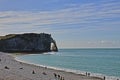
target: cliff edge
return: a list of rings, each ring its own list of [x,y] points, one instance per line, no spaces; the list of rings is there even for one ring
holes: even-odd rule
[[[0,36],[0,51],[5,52],[45,52],[58,51],[58,49],[55,41],[51,36],[50,34],[42,33],[38,34],[34,33],[26,33],[24,34],[11,34],[4,36]],[[51,45],[52,44],[54,45]]]

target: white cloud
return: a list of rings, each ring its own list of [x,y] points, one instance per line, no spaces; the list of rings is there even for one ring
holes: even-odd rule
[[[21,19],[25,21],[40,19],[40,20],[45,19],[45,20],[54,19],[60,19],[62,18],[63,20],[67,18],[73,19],[78,18],[85,18],[90,16],[93,17],[93,15],[101,16],[105,15],[106,17],[108,14],[112,14],[112,16],[116,16],[112,13],[120,13],[120,7],[118,6],[107,6],[105,5],[107,4],[103,4],[98,6],[92,3],[93,4],[88,3],[90,4],[86,4],[79,6],[78,6],[71,8],[64,9],[56,11],[48,11],[44,12],[43,10],[43,12],[39,11],[41,12],[37,11],[39,12],[35,11],[37,12],[18,11],[19,12],[15,11],[2,12],[1,11],[0,16],[11,16],[10,19],[14,19],[19,18],[17,19],[21,21]],[[104,7],[96,12],[96,9],[100,7],[100,6]],[[117,9],[115,10],[111,9],[113,8],[116,7]],[[116,1],[114,4],[118,4]],[[110,4],[112,3],[108,3],[107,5]]]
[[[69,8],[53,11],[4,11],[0,12],[0,33],[3,29],[7,34],[7,30],[13,31],[12,30],[12,29],[20,27],[19,30],[26,29],[26,31],[30,31],[34,30],[31,28],[38,29],[38,28],[40,29],[35,31],[43,31],[47,29],[47,31],[52,32],[53,28],[56,26],[56,30],[53,30],[59,33],[63,33],[59,30],[58,31],[57,26],[61,26],[59,25],[65,26],[62,28],[69,27],[65,25],[75,24],[79,24],[79,26],[85,29],[81,29],[84,30],[88,28],[91,30],[100,29],[102,28],[97,28],[99,27],[110,27],[116,24],[119,25],[120,25],[120,20],[117,20],[117,24],[116,21],[109,21],[112,20],[114,18],[116,19],[120,17],[119,15],[120,13],[120,5],[119,7],[120,2],[119,1],[115,1],[111,0],[112,1],[104,1],[100,4],[98,5],[95,3],[88,3],[80,5],[78,4],[71,4],[73,5]],[[70,28],[71,29],[67,28],[67,30],[62,31],[64,32],[72,32],[70,31],[77,32],[75,31],[80,32],[79,28],[74,29],[74,31]],[[52,25],[54,27],[52,27],[48,25]],[[106,21],[103,21],[104,20]],[[111,24],[113,25],[110,25]],[[97,27],[96,26],[97,24]]]

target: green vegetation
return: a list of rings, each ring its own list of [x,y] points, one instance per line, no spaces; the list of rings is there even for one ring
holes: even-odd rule
[[[16,36],[16,34],[11,34],[4,36],[0,36],[0,40],[2,40],[12,38]]]

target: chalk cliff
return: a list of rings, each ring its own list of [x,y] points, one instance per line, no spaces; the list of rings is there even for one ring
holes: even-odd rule
[[[47,52],[54,51],[58,51],[58,49],[55,41],[51,36],[50,34],[42,33],[38,34],[34,33],[26,33],[24,34],[10,34],[5,36],[1,36],[0,39],[0,51],[5,52]],[[54,44],[52,47],[54,46],[55,47],[51,49],[51,43]]]

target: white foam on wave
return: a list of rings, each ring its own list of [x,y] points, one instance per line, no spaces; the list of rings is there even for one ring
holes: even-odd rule
[[[49,66],[38,64],[32,63],[28,61],[22,60],[18,57],[16,57],[15,60],[17,60],[17,61],[25,63],[34,65],[38,66],[45,67],[52,69],[57,70],[68,72],[73,72],[71,73],[79,74],[86,75],[86,74],[86,71],[75,70],[63,68],[61,68]],[[95,77],[104,78],[105,76],[105,80],[120,80],[120,77],[111,76],[103,75],[105,74],[95,73],[87,72],[88,73],[90,73],[90,76]]]
[[[45,52],[47,53],[42,53],[45,54],[49,55],[56,54],[56,52]]]

